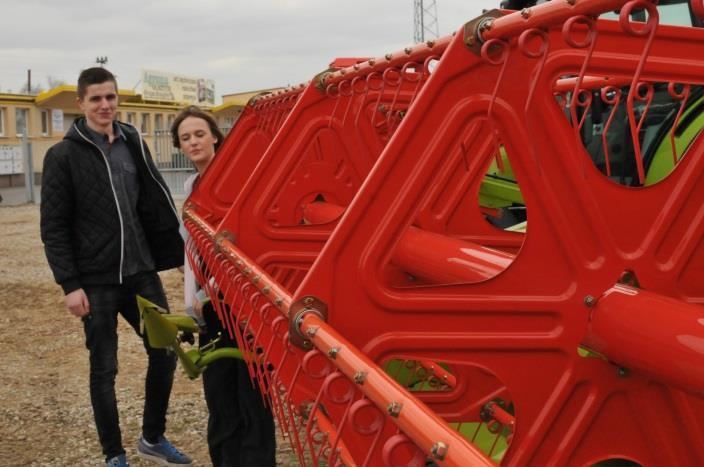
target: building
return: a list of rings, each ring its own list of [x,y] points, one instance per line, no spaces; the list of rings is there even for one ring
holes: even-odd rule
[[[81,115],[76,103],[77,95],[76,85],[61,85],[36,95],[27,95],[0,93],[0,187],[24,186],[26,162],[23,155],[23,138],[25,134],[30,145],[35,183],[39,183],[44,156],[49,147],[61,140],[76,118]],[[133,90],[119,90],[118,120],[129,123],[139,128],[150,147],[157,166],[164,171],[191,169],[180,152],[172,148],[169,129],[176,115],[184,107],[180,103],[145,100]],[[208,109],[225,132],[230,129],[251,97],[263,92],[272,91],[268,89],[227,95],[223,96],[223,104]]]

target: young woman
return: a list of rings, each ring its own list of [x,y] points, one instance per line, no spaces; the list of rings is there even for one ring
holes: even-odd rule
[[[241,360],[221,359],[208,366],[203,375],[204,393],[209,412],[208,427],[208,440],[210,456],[214,466],[275,466],[275,441],[274,424],[271,412],[264,406],[260,393],[251,385],[246,366]],[[191,106],[181,111],[172,124],[171,130],[174,146],[182,150],[198,171],[185,182],[186,195],[190,193],[213,159],[217,147],[224,139],[214,119],[197,107]],[[189,264],[186,259],[184,285],[187,312],[196,318],[203,328],[198,343],[202,347],[221,334],[217,347],[228,346],[233,347],[237,345],[223,328],[212,305],[204,302]]]

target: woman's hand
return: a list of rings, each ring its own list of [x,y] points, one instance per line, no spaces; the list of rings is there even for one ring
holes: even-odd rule
[[[202,318],[203,314],[203,303],[196,293],[194,294],[192,302],[193,305],[192,308],[194,312],[198,317]]]

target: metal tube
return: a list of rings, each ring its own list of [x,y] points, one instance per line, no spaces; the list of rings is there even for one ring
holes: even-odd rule
[[[571,17],[580,15],[597,16],[604,12],[620,9],[629,0],[556,0],[538,5],[494,19],[479,23],[479,39],[484,42],[494,39],[505,39],[516,36],[528,29],[537,28],[546,28],[563,24]]]
[[[325,74],[323,83],[325,86],[337,83],[343,80],[350,80],[358,76],[365,76],[373,72],[381,72],[390,67],[396,67],[400,68],[405,64],[409,62],[414,62],[423,63],[424,60],[432,56],[440,56],[445,50],[453,39],[453,35],[448,35],[443,37],[410,47],[394,53],[390,53],[383,57],[376,58],[357,64],[353,66]]]
[[[488,248],[478,244],[450,237],[446,235],[428,231],[411,226],[399,241],[392,257],[393,262],[407,272],[419,277],[440,283],[476,282],[485,280],[495,276],[506,269],[514,259],[514,255],[498,250]]]
[[[418,277],[438,283],[477,282],[492,278],[507,268],[515,258],[512,254],[448,236],[410,226],[399,241],[392,257],[392,261],[406,272]],[[345,208],[331,203],[321,202],[307,203],[303,208],[304,220],[313,224],[321,224],[337,220],[344,212]]]
[[[314,224],[323,224],[334,221],[340,218],[345,211],[344,207],[332,203],[322,202],[312,202],[303,206],[303,215],[305,223]]]
[[[593,309],[589,331],[583,343],[587,347],[605,356],[615,363],[629,369],[641,372],[660,381],[704,396],[704,308],[662,295],[618,284],[607,291],[597,301]]]

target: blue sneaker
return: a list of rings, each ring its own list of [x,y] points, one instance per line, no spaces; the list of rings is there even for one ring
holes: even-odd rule
[[[121,455],[116,456],[106,461],[106,467],[129,467],[129,464],[126,459],[126,455],[125,454],[121,454]]]
[[[141,436],[137,448],[137,454],[141,457],[155,462],[164,466],[176,467],[191,466],[192,460],[172,445],[165,437],[161,436],[156,444],[147,443]]]

